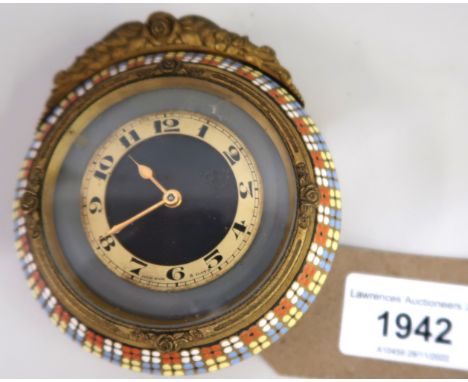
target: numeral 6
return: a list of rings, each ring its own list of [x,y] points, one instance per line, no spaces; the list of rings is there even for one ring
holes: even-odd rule
[[[167,275],[168,278],[174,281],[178,281],[184,278],[185,277],[185,273],[183,272],[184,268],[182,267],[174,267],[169,270],[166,275]]]

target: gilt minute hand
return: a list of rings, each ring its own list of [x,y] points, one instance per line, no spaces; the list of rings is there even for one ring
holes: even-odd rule
[[[116,234],[120,232],[129,225],[133,223],[139,219],[145,216],[155,210],[166,204],[165,200],[163,199],[137,214],[130,218],[120,223],[113,226],[108,233],[110,235]]]

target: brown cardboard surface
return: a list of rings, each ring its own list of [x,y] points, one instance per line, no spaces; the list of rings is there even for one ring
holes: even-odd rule
[[[263,352],[264,359],[281,375],[293,377],[324,378],[468,378],[468,372],[356,357],[348,356],[341,353],[338,347],[345,280],[347,275],[354,272],[460,284],[468,284],[468,260],[400,254],[344,246],[340,249],[329,277],[317,300],[295,327],[276,344]]]

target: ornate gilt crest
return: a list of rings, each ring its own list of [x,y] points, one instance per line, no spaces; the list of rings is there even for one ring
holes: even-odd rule
[[[285,86],[302,102],[302,98],[294,86],[289,73],[279,62],[273,49],[267,46],[256,46],[246,37],[240,36],[221,28],[214,23],[202,17],[196,16],[186,16],[178,19],[168,13],[156,12],[151,15],[146,23],[136,22],[127,23],[118,27],[100,41],[89,48],[66,70],[59,72],[54,79],[54,88],[47,104],[49,108],[63,98],[75,87],[87,78],[109,66],[121,61],[146,54],[180,50],[215,53],[239,60],[258,68],[274,78]]]

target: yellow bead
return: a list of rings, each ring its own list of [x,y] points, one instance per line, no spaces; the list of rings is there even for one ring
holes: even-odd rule
[[[209,366],[214,364],[216,362],[212,359],[209,359],[205,361],[206,365]]]
[[[258,344],[256,341],[252,341],[249,345],[250,348],[253,348],[259,345]]]
[[[327,274],[322,274],[322,276],[321,276],[319,281],[320,285],[323,285],[325,283],[327,276]]]
[[[316,271],[314,275],[313,278],[314,281],[318,281],[321,275],[321,271]]]
[[[252,352],[254,355],[260,353],[261,351],[262,350],[260,346],[255,347],[257,348],[252,349]]]

